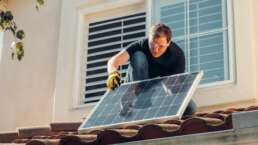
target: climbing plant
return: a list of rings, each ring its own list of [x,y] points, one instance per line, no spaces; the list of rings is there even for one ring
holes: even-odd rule
[[[0,30],[1,32],[5,32],[10,31],[12,34],[14,38],[14,39],[11,45],[10,46],[11,52],[11,56],[13,60],[16,57],[20,62],[24,56],[24,45],[23,41],[25,37],[25,32],[20,28],[19,28],[15,22],[15,19],[11,10],[8,9],[8,1],[12,1],[10,0],[0,0]],[[42,5],[44,5],[44,0],[35,0],[35,8],[38,12]]]

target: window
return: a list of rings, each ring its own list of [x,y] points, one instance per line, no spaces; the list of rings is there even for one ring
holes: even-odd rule
[[[231,55],[230,51],[232,38],[231,37],[231,28],[228,11],[228,0],[152,0],[152,6],[150,10],[151,14],[150,21],[156,23],[161,21],[170,27],[173,33],[173,41],[177,43],[184,51],[186,58],[186,72],[193,72],[203,70],[204,72],[204,76],[200,84],[208,84],[230,80],[232,79]],[[99,100],[101,96],[105,93],[106,89],[107,70],[106,68],[108,59],[132,42],[146,36],[146,16],[145,12],[124,16],[96,22],[90,23],[89,28],[86,71],[85,92],[85,103],[95,102]],[[121,67],[122,77],[124,79],[128,65],[128,64]]]
[[[114,18],[107,20],[100,21],[89,24],[88,46],[87,53],[86,75],[85,88],[85,103],[95,102],[99,100],[101,96],[105,93],[106,89],[107,69],[107,62],[109,58],[124,48],[129,44],[137,40],[146,36],[145,32],[146,30],[146,15],[143,11],[142,13],[140,13]],[[123,79],[125,77],[128,64],[120,67],[120,71]]]
[[[191,72],[202,70],[204,71],[204,76],[201,82],[201,84],[213,83],[214,82],[229,80],[230,79],[229,54],[229,39],[228,37],[229,29],[227,17],[227,0],[161,0],[159,1],[153,0],[153,5],[154,11],[152,15],[152,20],[153,18],[155,23],[160,21],[168,25],[172,29],[173,33],[173,41],[175,42],[184,50],[187,61],[187,66],[186,71]]]

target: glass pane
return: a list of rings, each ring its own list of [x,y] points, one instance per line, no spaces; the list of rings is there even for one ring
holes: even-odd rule
[[[204,70],[204,76],[201,82],[201,83],[205,83],[225,80],[230,78],[226,77],[228,76],[228,72],[226,67],[228,66],[228,59],[227,61],[228,56],[226,56],[227,49],[228,49],[226,45],[224,45],[224,40],[227,40],[227,35],[226,35],[222,32],[214,34],[213,34],[197,37],[190,39],[190,71],[192,72],[200,70]]]
[[[223,27],[222,10],[222,4],[221,0],[190,0],[189,12],[190,20],[189,19],[190,27],[190,33],[197,33],[207,31],[209,31],[213,29],[218,29]]]
[[[181,3],[172,4],[164,6],[160,8],[160,16],[161,22],[165,23],[167,25],[172,29],[173,33],[173,37],[177,37],[186,35],[186,24],[187,20],[186,17],[187,17],[185,9],[186,9],[186,2],[179,2]]]

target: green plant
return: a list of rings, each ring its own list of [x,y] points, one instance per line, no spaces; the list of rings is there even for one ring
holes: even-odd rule
[[[24,56],[24,45],[23,40],[25,37],[25,33],[22,29],[18,29],[17,25],[15,22],[14,17],[12,13],[12,11],[8,10],[7,4],[8,0],[0,0],[0,30],[4,32],[9,31],[13,34],[14,38],[14,40],[11,46],[12,53],[11,51],[11,55],[13,60],[16,55],[16,57],[20,62]],[[37,11],[39,10],[40,6],[44,5],[44,0],[36,0],[36,5],[35,7]]]

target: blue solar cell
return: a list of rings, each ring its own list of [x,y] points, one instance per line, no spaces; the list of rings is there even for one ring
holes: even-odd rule
[[[181,104],[169,107],[166,113],[166,116],[168,116],[176,114],[179,109],[181,105],[179,105]]]
[[[170,106],[163,106],[159,108],[157,114],[156,112],[155,117],[161,117],[165,116],[167,111],[168,111],[168,107]]]
[[[192,73],[176,75],[137,82],[127,83],[122,85],[117,89],[113,91],[107,92],[103,98],[99,103],[93,112],[89,117],[89,119],[84,122],[80,128],[80,129],[84,129],[104,126],[113,125],[120,123],[129,123],[133,121],[156,119],[160,118],[173,116],[177,115],[180,108],[185,100],[190,89],[195,81],[199,82],[201,77],[197,78],[199,74],[198,72],[196,73]]]

